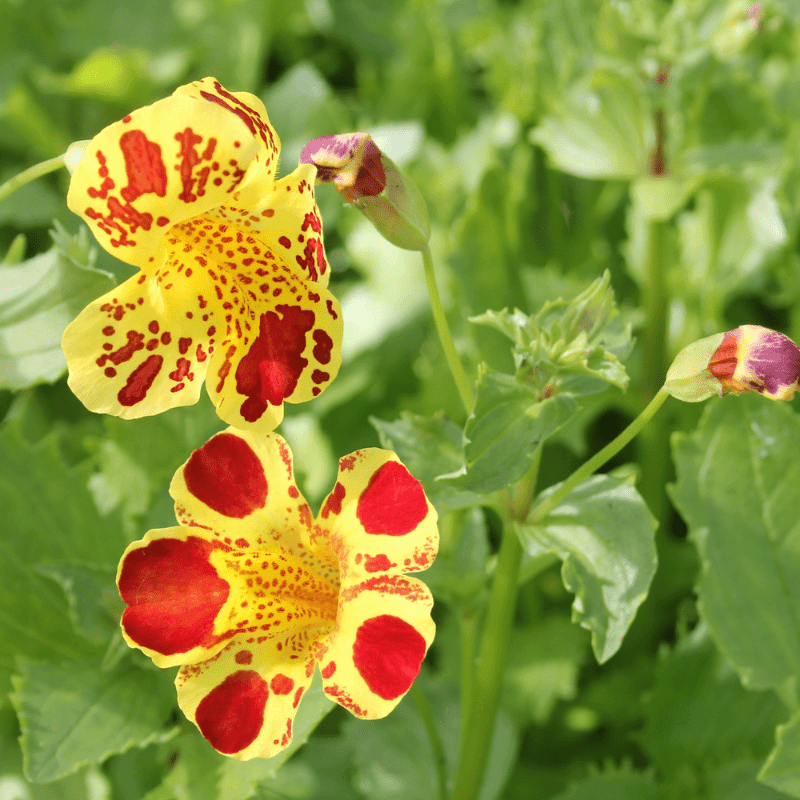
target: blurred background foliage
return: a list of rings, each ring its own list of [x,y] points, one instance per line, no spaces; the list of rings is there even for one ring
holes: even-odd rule
[[[767,325],[800,340],[800,158],[800,7],[795,0],[339,0],[0,0],[0,182],[188,81],[212,75],[228,88],[261,96],[282,141],[282,171],[291,171],[306,140],[330,133],[364,130],[416,181],[429,206],[439,277],[462,358],[474,376],[478,361],[510,373],[512,356],[503,335],[466,318],[505,306],[533,313],[547,300],[576,295],[608,268],[624,320],[640,338],[627,366],[633,380],[627,393],[614,389],[586,400],[577,424],[555,436],[543,454],[541,486],[561,480],[642,410],[678,349],[695,339],[747,323]],[[221,425],[208,400],[135,423],[90,415],[67,390],[58,342],[63,324],[112,279],[86,270],[93,266],[121,281],[134,271],[91,245],[65,204],[66,172],[30,184],[0,204],[0,283],[0,527],[5,529],[0,546],[0,799],[336,798],[427,799],[436,795],[429,744],[410,698],[385,721],[361,724],[338,707],[323,720],[309,744],[287,763],[240,763],[217,757],[175,711],[171,680],[121,644],[112,575],[124,543],[174,521],[167,486],[174,470]],[[571,601],[554,566],[521,586],[512,654],[484,797],[509,800],[708,799],[800,797],[800,770],[786,743],[768,784],[754,780],[794,702],[794,688],[747,690],[699,620],[693,591],[699,559],[663,489],[673,477],[666,447],[670,431],[695,429],[701,408],[674,404],[650,433],[609,466],[638,461],[643,474],[642,492],[661,523],[656,581],[619,653],[601,668],[593,660],[588,633],[567,621]],[[465,420],[433,330],[419,257],[388,245],[327,186],[318,191],[335,291],[346,315],[344,362],[337,381],[314,403],[290,408],[281,430],[294,449],[301,484],[313,506],[330,490],[338,456],[379,441],[369,417],[388,422],[405,412]],[[450,763],[457,741],[460,637],[479,615],[498,537],[493,512],[470,509],[442,520],[442,555],[427,577],[437,598],[438,635],[419,683],[436,712]],[[89,744],[74,732],[101,695],[106,710]],[[70,724],[63,736],[47,740],[49,702]],[[63,685],[74,690],[72,706],[51,699]]]

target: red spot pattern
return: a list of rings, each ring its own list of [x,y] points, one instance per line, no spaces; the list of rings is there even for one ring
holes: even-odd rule
[[[277,695],[286,695],[290,694],[294,687],[294,680],[291,678],[280,673],[279,673],[274,676],[270,682],[270,687],[273,693]]]
[[[251,664],[253,656],[251,651],[247,650],[242,650],[237,652],[234,659],[237,664],[243,665],[247,665]]]
[[[364,561],[364,567],[366,571],[371,573],[379,571],[385,571],[398,565],[391,562],[385,554],[380,554],[373,557],[366,555]]]
[[[163,357],[159,355],[151,355],[130,374],[124,387],[121,388],[117,395],[117,399],[121,405],[128,407],[135,405],[143,400],[159,373],[163,364]]]
[[[214,643],[213,627],[215,619],[228,597],[230,585],[221,579],[209,561],[210,552],[218,545],[190,535],[186,541],[166,538],[154,540],[143,547],[133,550],[124,558],[118,584],[121,597],[129,606],[122,614],[122,625],[129,637],[139,645],[166,655],[186,652],[198,646],[209,646]]]
[[[353,661],[358,671],[371,691],[386,700],[393,700],[408,691],[418,674],[426,652],[425,639],[413,626],[401,618],[391,615],[381,615],[365,620],[358,629],[353,649]]]
[[[335,661],[330,661],[325,667],[321,669],[321,674],[324,679],[328,679],[335,673],[336,669],[336,665]]]
[[[182,472],[189,492],[218,513],[234,518],[244,518],[265,505],[267,496],[267,483],[262,463],[247,443],[239,437],[230,433],[221,433],[211,439],[201,448],[193,452]]]
[[[243,418],[249,422],[257,421],[267,408],[267,403],[277,406],[293,393],[300,376],[309,362],[302,355],[306,346],[306,335],[313,327],[315,320],[314,312],[294,306],[278,305],[276,309],[277,313],[271,311],[261,315],[259,333],[253,342],[248,353],[240,361],[235,374],[237,391],[248,398],[242,405],[240,411]]]
[[[367,487],[359,499],[356,514],[366,532],[370,534],[382,534],[396,536],[405,535],[414,530],[427,515],[428,511],[425,495],[421,485],[408,471],[403,465],[395,461],[389,461],[378,469],[373,475]]]
[[[265,680],[254,670],[241,670],[232,674],[205,696],[196,709],[195,718],[200,731],[215,749],[224,754],[232,754],[241,751],[255,740],[263,727],[265,706],[269,695],[269,689]]]
[[[318,329],[313,332],[312,337],[316,344],[313,350],[313,356],[320,364],[328,364],[330,360],[333,343],[327,332],[321,329]]]
[[[143,194],[153,193],[160,197],[166,196],[167,177],[166,169],[161,156],[161,149],[158,144],[149,140],[142,130],[129,130],[122,134],[119,141],[120,148],[124,159],[128,185],[120,190],[120,194],[127,203],[132,203]]]
[[[321,516],[324,520],[332,513],[337,515],[341,513],[342,502],[345,496],[346,491],[344,486],[338,481],[333,490],[329,496],[321,512]]]

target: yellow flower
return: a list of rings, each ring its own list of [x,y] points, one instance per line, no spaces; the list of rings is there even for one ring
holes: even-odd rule
[[[212,77],[181,87],[171,96],[136,111],[101,131],[86,147],[71,180],[67,205],[85,220],[101,245],[113,255],[141,271],[87,307],[66,329],[62,344],[68,362],[70,388],[90,410],[133,419],[197,401],[203,380],[221,418],[236,427],[271,431],[283,418],[283,402],[305,402],[320,393],[339,371],[342,328],[340,305],[326,289],[330,273],[323,248],[321,223],[314,197],[315,167],[304,165],[279,181],[274,180],[280,145],[261,101],[249,93],[229,93]]]
[[[120,562],[117,581],[122,598],[128,605],[120,621],[127,644],[143,651],[160,667],[182,666],[176,679],[179,706],[216,750],[241,760],[272,756],[289,745],[298,704],[319,664],[325,693],[360,718],[375,719],[387,715],[411,687],[434,635],[431,593],[421,581],[403,574],[427,569],[438,551],[437,516],[420,485],[390,451],[364,449],[340,459],[338,479],[315,520],[293,481],[291,453],[282,437],[227,429],[196,450],[174,477],[170,489],[180,526],[151,531],[128,547]]]

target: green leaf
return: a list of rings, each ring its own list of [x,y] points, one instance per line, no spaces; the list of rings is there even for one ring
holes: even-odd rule
[[[481,498],[471,492],[461,491],[435,480],[439,476],[456,471],[462,466],[463,460],[462,450],[463,432],[458,426],[440,416],[426,417],[403,412],[399,420],[390,423],[370,416],[370,422],[377,431],[382,447],[395,451],[406,467],[423,485],[427,496],[441,514],[444,510],[461,508],[481,503]]]
[[[450,487],[480,494],[490,494],[521,479],[529,467],[534,452],[541,442],[564,425],[578,409],[577,401],[569,395],[560,395],[540,400],[533,388],[520,382],[514,377],[488,369],[484,365],[479,374],[475,407],[466,424],[464,434],[467,441],[464,448],[465,465],[460,474],[449,475],[439,482]]]
[[[775,741],[775,746],[759,774],[758,779],[774,789],[795,798],[800,798],[800,712],[796,712],[786,724],[777,727]]]
[[[765,402],[761,397],[726,398],[708,405],[694,434],[675,436],[672,443],[678,479],[670,492],[700,553],[702,573],[697,587],[701,613],[718,645],[736,668],[745,684],[753,689],[777,688],[800,677],[800,560],[794,542],[799,529],[795,509],[800,508],[800,462],[796,445],[800,438],[800,418],[785,404]]]
[[[321,677],[317,671],[310,687],[303,696],[293,726],[293,739],[290,746],[272,758],[264,759],[257,758],[244,762],[227,757],[215,751],[194,726],[188,726],[175,743],[179,755],[173,768],[162,783],[146,795],[145,800],[181,800],[186,797],[195,800],[246,800],[254,795],[260,786],[275,776],[288,759],[302,747],[321,720],[333,709],[335,704],[327,698],[322,690]]]
[[[628,770],[616,770],[591,776],[573,785],[566,791],[557,795],[553,800],[666,800],[666,794],[656,784],[651,776]]]
[[[710,773],[707,779],[707,800],[786,800],[787,795],[771,787],[759,782],[757,778],[759,767],[759,761],[754,759],[743,759],[722,766]]]
[[[743,688],[737,674],[726,664],[709,638],[706,626],[700,625],[668,654],[664,654],[657,669],[655,685],[645,702],[646,725],[637,738],[662,775],[669,778],[690,767],[699,773],[740,758],[764,755],[771,749],[775,725],[785,717],[785,709],[773,692],[752,692]]]
[[[89,242],[87,229],[81,228],[77,236],[72,237],[57,225],[53,235],[55,246],[45,253],[18,264],[0,266],[0,389],[18,390],[42,382],[54,382],[66,370],[66,364],[60,344],[64,329],[88,303],[115,286],[112,277],[93,268],[94,251]]]
[[[96,649],[74,632],[63,591],[41,573],[42,564],[85,563],[114,568],[126,543],[116,517],[101,518],[86,487],[89,471],[85,465],[69,470],[58,451],[55,435],[50,435],[33,447],[23,439],[16,426],[7,424],[0,431],[0,506],[3,510],[3,537],[0,541],[0,641],[0,667],[13,668],[15,652],[36,659],[59,660],[66,658],[81,660],[98,653]]]
[[[112,672],[103,672],[96,664],[75,662],[58,665],[34,662],[21,657],[14,683],[13,702],[18,714],[22,731],[21,741],[26,774],[31,781],[45,782],[71,774],[83,765],[100,762],[111,754],[169,738],[176,729],[165,727],[176,703],[173,690],[158,671],[139,669],[128,660]]]
[[[598,662],[603,663],[618,650],[639,606],[646,597],[655,571],[657,560],[654,538],[656,523],[631,481],[604,475],[595,475],[580,485],[538,525],[518,525],[517,529],[524,548],[532,557],[547,552],[555,553],[563,561],[562,576],[565,587],[576,595],[573,605],[573,619],[592,632],[592,646]],[[541,494],[542,501],[555,491],[557,484]]]
[[[629,179],[646,174],[648,163],[642,120],[646,118],[639,89],[620,77],[610,73],[598,72],[589,83],[575,85],[560,102],[553,103],[549,113],[531,134],[531,141],[542,146],[557,167],[564,172],[586,178]]]

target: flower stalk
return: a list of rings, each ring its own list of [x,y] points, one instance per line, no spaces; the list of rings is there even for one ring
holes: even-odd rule
[[[0,201],[1,201],[26,184],[60,168],[65,166],[65,153],[58,156],[44,161],[30,167],[0,185]]]

